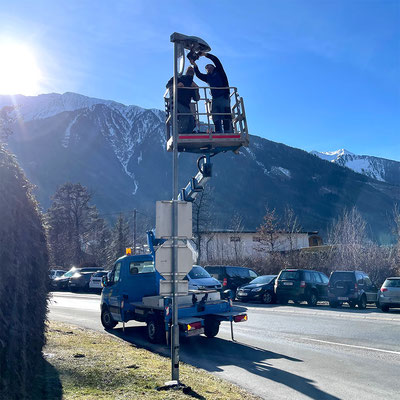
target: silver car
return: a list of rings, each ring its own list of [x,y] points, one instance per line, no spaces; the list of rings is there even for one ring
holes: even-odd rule
[[[395,308],[400,307],[400,277],[391,277],[386,279],[381,288],[379,293],[379,297],[378,302],[379,306],[383,312],[388,312],[390,308]]]

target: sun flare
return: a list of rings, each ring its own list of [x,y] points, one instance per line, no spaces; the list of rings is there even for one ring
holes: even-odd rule
[[[0,53],[1,57],[0,68],[0,94],[13,94],[34,95],[39,93],[40,89],[40,82],[42,78],[41,72],[35,57],[34,50],[24,44],[10,41],[0,41]]]

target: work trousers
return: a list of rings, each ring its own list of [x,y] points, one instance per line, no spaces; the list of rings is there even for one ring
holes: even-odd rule
[[[213,97],[212,102],[211,111],[213,120],[215,127],[215,132],[222,133],[222,121],[223,123],[224,133],[232,133],[233,131],[231,112],[230,105],[230,97],[220,96],[218,97]],[[223,113],[227,115],[212,115],[216,113]]]

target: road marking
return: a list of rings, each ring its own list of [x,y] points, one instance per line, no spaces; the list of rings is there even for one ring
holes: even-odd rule
[[[363,346],[353,345],[340,343],[321,340],[309,338],[303,338],[301,339],[308,340],[323,343],[335,345],[340,346],[355,348],[367,350],[369,350],[381,352],[393,354],[400,355],[400,352],[396,351],[387,350],[369,347]]]
[[[299,315],[320,316],[325,317],[340,318],[359,319],[368,320],[385,321],[389,321],[397,323],[400,323],[400,318],[381,317],[377,315],[376,317],[364,314],[360,314],[356,315],[350,312],[337,312],[328,310],[312,311],[307,311],[296,308],[294,310],[256,307],[253,307],[246,305],[247,308],[253,310],[262,310],[266,312],[282,313],[286,313]]]

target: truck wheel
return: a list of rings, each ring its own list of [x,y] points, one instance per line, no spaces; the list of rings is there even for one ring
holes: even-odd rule
[[[362,295],[362,296],[358,304],[358,308],[361,309],[366,309],[367,304],[367,300],[365,295]]]
[[[308,299],[307,300],[307,304],[310,306],[316,306],[318,301],[318,300],[317,296],[315,292],[311,292],[311,293]]]
[[[148,338],[151,343],[164,343],[166,339],[166,337],[164,325],[161,320],[154,315],[149,315],[146,322],[147,324],[147,334]]]
[[[217,320],[213,318],[208,318],[205,320],[204,327],[204,332],[206,336],[206,337],[211,338],[215,337],[218,334],[220,325],[220,321]]]
[[[113,319],[111,314],[108,308],[103,308],[102,312],[101,313],[101,322],[104,328],[107,329],[113,329],[117,324],[117,322]]]

